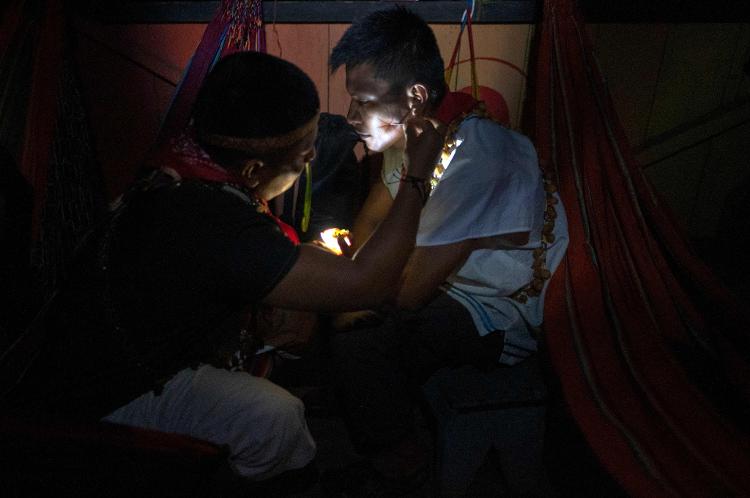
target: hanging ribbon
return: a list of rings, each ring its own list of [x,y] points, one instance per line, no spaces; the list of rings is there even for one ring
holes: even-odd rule
[[[471,80],[472,96],[475,100],[479,100],[479,86],[476,68],[476,59],[474,49],[472,26],[472,21],[474,14],[475,0],[467,0],[467,6],[463,13],[459,33],[446,72],[446,81],[450,87],[454,69],[458,64],[458,58],[463,34],[466,30],[469,44],[470,60],[470,74]],[[456,71],[456,78],[454,84],[454,91],[459,90],[457,89],[458,75]]]
[[[183,132],[188,125],[193,104],[204,79],[218,60],[232,52],[253,50],[266,52],[265,32],[262,21],[263,17],[261,0],[222,0],[219,10],[207,27],[202,38],[174,95],[161,127],[157,145],[162,145]]]
[[[305,165],[306,186],[303,209],[303,217],[301,223],[301,230],[306,233],[309,227],[311,216],[312,190],[312,184],[311,165],[309,161]]]

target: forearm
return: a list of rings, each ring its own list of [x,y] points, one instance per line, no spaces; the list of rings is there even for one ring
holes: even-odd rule
[[[290,308],[324,311],[344,311],[375,307],[394,297],[400,275],[415,242],[419,215],[422,205],[422,199],[417,189],[405,188],[396,198],[392,210],[364,248],[352,259],[335,255],[309,244],[302,245],[296,262],[286,275],[272,290],[263,301],[268,304]]]
[[[401,273],[410,255],[415,243],[421,209],[428,199],[430,186],[428,179],[434,168],[435,161],[442,144],[442,136],[429,121],[422,118],[409,119],[405,130],[407,139],[404,157],[404,170],[406,174],[401,180],[398,192],[391,208],[375,232],[355,255],[354,261],[363,267],[363,271],[372,272],[373,281],[378,288],[386,293],[384,297],[395,297],[395,293]],[[389,198],[391,198],[383,185],[379,191]],[[403,215],[408,213],[417,215],[414,220]],[[395,274],[392,269],[398,270]]]
[[[386,216],[369,238],[366,243],[355,255],[353,260],[359,271],[363,272],[371,282],[374,292],[383,298],[394,298],[401,273],[413,249],[415,243],[419,217],[423,204],[423,199],[418,189],[408,183],[402,183],[391,208]]]
[[[380,224],[380,220],[375,220],[371,218],[363,216],[358,216],[354,221],[351,232],[352,248],[355,251],[360,249],[364,245]]]
[[[442,138],[430,123],[420,118],[408,121],[406,128],[408,165],[406,170],[419,181],[402,181],[398,194],[383,221],[364,247],[351,259],[337,257],[311,246],[301,248],[298,259],[291,269],[263,300],[267,303],[297,309],[315,309],[323,311],[340,311],[360,309],[377,306],[395,295],[399,278],[415,243],[420,213],[426,197],[425,182],[431,172],[442,143]]]
[[[475,246],[475,240],[466,240],[456,243],[440,246],[417,247],[413,252],[403,272],[396,295],[396,304],[399,308],[412,310],[420,308],[436,297],[440,291],[440,287],[449,277],[452,273],[462,266]]]
[[[393,199],[387,187],[380,180],[372,185],[368,196],[353,225],[351,234],[353,243],[352,249],[355,251],[363,246],[388,214],[393,203]]]
[[[487,249],[513,248],[525,244],[528,240],[529,232],[520,232],[496,237],[491,237],[476,239],[468,239],[450,244],[438,246],[423,246],[415,248],[405,268],[398,288],[396,304],[399,308],[410,309],[416,309],[426,304],[436,297],[442,284],[447,281],[452,273],[459,271],[474,250],[482,248]]]

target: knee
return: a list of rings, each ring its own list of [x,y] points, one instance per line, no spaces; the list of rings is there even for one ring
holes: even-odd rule
[[[356,336],[362,335],[360,331],[351,331],[334,335],[330,340],[331,368],[335,379],[340,382],[349,380],[364,369],[368,369],[373,361],[373,355],[378,356],[376,348],[367,347],[368,341]]]
[[[330,350],[333,357],[337,362],[358,361],[362,358],[366,358],[371,355],[377,350],[379,345],[373,338],[377,336],[371,329],[360,329],[337,333],[331,336],[330,341]]]
[[[284,396],[278,396],[271,401],[269,408],[270,412],[268,415],[270,419],[288,431],[307,430],[304,403],[298,398],[288,393]]]
[[[235,422],[240,423],[250,432],[257,434],[261,428],[260,434],[272,435],[281,430],[287,433],[307,430],[305,419],[305,408],[302,401],[284,389],[267,381],[256,387],[253,397],[245,402],[236,413]],[[262,391],[262,396],[258,396]]]
[[[330,351],[334,358],[346,357],[348,353],[356,343],[352,339],[353,332],[340,332],[333,334],[330,338]]]
[[[280,390],[275,395],[267,397],[261,410],[254,412],[253,416],[237,417],[243,421],[242,436],[237,437],[239,443],[233,450],[233,463],[237,472],[242,475],[256,479],[264,479],[288,470],[300,468],[312,460],[316,451],[316,445],[309,431],[305,418],[303,402],[286,391]]]
[[[309,459],[303,456],[304,464],[314,456],[316,446],[308,428],[305,416],[304,402],[288,393],[287,395],[274,400],[270,405],[266,416],[271,426],[266,435],[274,441],[269,441],[270,445],[275,448],[274,452],[284,460],[288,459],[297,460],[304,455],[309,455]],[[290,468],[300,467],[299,463]]]

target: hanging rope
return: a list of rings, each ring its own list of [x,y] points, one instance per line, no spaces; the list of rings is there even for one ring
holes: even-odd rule
[[[476,68],[476,59],[474,49],[472,25],[472,19],[474,15],[475,4],[475,0],[467,0],[467,6],[462,15],[459,32],[457,38],[449,63],[446,69],[446,82],[450,85],[455,71],[454,91],[458,91],[458,72],[456,68],[459,64],[458,60],[460,52],[461,40],[464,32],[466,30],[469,44],[470,58],[470,76],[471,80],[472,96],[475,100],[479,100],[479,86]]]

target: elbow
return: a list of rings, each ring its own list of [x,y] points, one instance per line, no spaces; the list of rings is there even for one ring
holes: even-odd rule
[[[408,274],[405,274],[400,281],[395,293],[395,306],[399,309],[409,311],[415,311],[424,307],[441,292],[438,286],[424,281],[420,281],[410,278]]]
[[[398,309],[409,311],[415,311],[425,306],[429,300],[424,296],[414,293],[404,292],[403,290],[396,295],[395,304]]]
[[[417,301],[413,301],[397,300],[396,303],[396,307],[401,310],[408,311],[417,311],[422,307],[422,303]]]
[[[388,279],[382,274],[377,277],[366,281],[365,285],[358,294],[361,298],[362,303],[364,307],[377,308],[386,305],[392,305],[396,300],[398,288],[398,283],[396,279]]]

